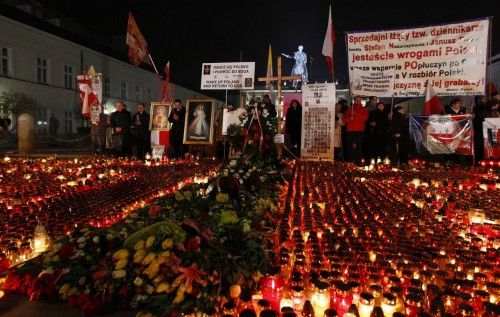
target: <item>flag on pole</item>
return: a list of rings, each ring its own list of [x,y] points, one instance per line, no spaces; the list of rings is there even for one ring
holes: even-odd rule
[[[437,114],[441,114],[443,110],[443,105],[441,101],[432,87],[431,83],[428,80],[427,84],[425,101],[424,106],[424,115],[428,116],[430,115]]]
[[[329,7],[329,13],[328,24],[323,45],[322,51],[322,55],[324,55],[326,59],[327,64],[329,73],[332,74],[334,69],[333,62],[333,47],[335,44],[336,39],[335,34],[334,26],[332,21],[331,4]]]
[[[131,12],[129,12],[127,28],[126,40],[126,44],[128,47],[128,56],[130,60],[133,65],[137,66],[141,64],[148,54],[147,43],[140,31],[136,22]]]
[[[168,61],[164,68],[165,76],[162,87],[162,96],[161,100],[164,101],[170,101],[170,91],[169,93],[170,85],[170,61]]]
[[[273,70],[272,51],[271,44],[269,44],[268,55],[267,71],[266,76],[268,78],[273,76]],[[266,80],[266,89],[271,90],[273,89],[273,85],[272,82],[268,80],[267,82]]]

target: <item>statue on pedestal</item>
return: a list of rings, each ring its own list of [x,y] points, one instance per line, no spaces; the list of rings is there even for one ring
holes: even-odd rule
[[[307,83],[308,79],[308,73],[306,64],[307,62],[307,57],[306,53],[303,52],[303,47],[304,46],[300,45],[298,47],[298,51],[294,52],[293,59],[295,59],[295,63],[292,69],[291,74],[292,76],[296,75],[297,76],[301,76],[302,78],[301,83],[302,85]],[[293,83],[293,88],[297,88],[298,84],[298,80],[294,80]],[[289,58],[293,58],[290,56],[285,54],[281,54],[284,56]]]

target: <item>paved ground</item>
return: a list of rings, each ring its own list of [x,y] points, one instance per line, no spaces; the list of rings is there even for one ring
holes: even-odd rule
[[[79,309],[71,309],[65,304],[54,304],[37,301],[33,302],[28,301],[25,296],[15,295],[5,295],[0,301],[0,317],[79,317],[85,316]],[[138,313],[135,311],[123,311],[117,312],[105,316],[113,317],[133,317]]]

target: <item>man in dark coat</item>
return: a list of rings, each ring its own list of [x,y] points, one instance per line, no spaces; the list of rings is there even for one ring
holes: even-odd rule
[[[174,102],[174,107],[170,113],[168,121],[172,124],[170,130],[170,143],[172,151],[172,157],[176,158],[180,158],[184,156],[183,137],[185,117],[186,117],[186,110],[182,105],[181,100],[177,99]]]
[[[113,133],[122,137],[122,145],[121,150],[117,149],[120,156],[131,156],[131,140],[132,136],[131,131],[132,118],[130,112],[125,109],[125,105],[122,101],[118,101],[115,106],[117,110],[111,114],[110,120],[110,124],[113,130]]]
[[[390,132],[391,146],[393,155],[392,154],[391,160],[400,164],[405,164],[408,162],[410,146],[409,125],[408,118],[406,115],[406,109],[401,106],[397,106],[394,111],[392,115],[391,121]]]
[[[291,104],[287,111],[286,118],[286,132],[290,138],[291,151],[298,157],[300,156],[301,138],[302,113],[301,105],[298,101],[294,99]]]
[[[150,118],[149,114],[145,111],[145,107],[144,103],[139,103],[137,112],[134,116],[134,122],[136,137],[136,141],[137,157],[140,161],[145,159],[145,154],[150,151],[149,138],[150,134],[149,129],[149,122]]]
[[[376,109],[370,112],[368,120],[369,136],[370,153],[371,159],[378,159],[376,158],[384,159],[386,155],[387,142],[388,124],[388,114],[385,110],[385,104],[380,102],[376,105]]]

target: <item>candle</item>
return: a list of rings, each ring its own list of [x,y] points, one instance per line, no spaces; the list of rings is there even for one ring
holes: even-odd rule
[[[384,317],[392,317],[395,312],[396,312],[396,308],[397,298],[393,295],[389,293],[384,293],[383,296],[381,306],[382,309],[384,314]]]
[[[370,315],[374,307],[374,299],[372,295],[368,293],[364,292],[363,291],[360,295],[358,311],[360,317],[370,317]]]
[[[293,286],[292,288],[292,292],[291,296],[294,310],[297,311],[301,311],[303,307],[305,301],[305,297],[304,288],[301,286]]]
[[[322,316],[323,315],[325,310],[329,308],[330,304],[330,298],[328,290],[328,284],[324,282],[317,282],[316,291],[312,294],[311,298],[311,302],[313,306],[315,312],[318,316]]]

